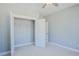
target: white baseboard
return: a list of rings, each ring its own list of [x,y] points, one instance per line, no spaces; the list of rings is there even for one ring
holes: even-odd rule
[[[0,53],[0,56],[6,55],[10,53],[10,51],[8,51]]]
[[[76,49],[69,47],[62,45],[57,43],[49,42],[49,44],[55,45],[60,47],[63,48],[73,51],[79,53],[79,50],[77,49]]]
[[[29,43],[20,44],[15,46],[16,48],[19,47],[20,47],[33,44],[33,42],[29,42]]]

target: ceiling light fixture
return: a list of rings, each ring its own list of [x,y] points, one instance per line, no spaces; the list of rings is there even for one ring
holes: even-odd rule
[[[44,8],[49,5],[51,5],[57,7],[58,5],[58,3],[44,3],[42,7],[43,8]]]

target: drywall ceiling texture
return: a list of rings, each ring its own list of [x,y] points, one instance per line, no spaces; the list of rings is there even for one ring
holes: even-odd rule
[[[54,41],[54,43],[58,43],[68,47],[73,48],[79,50],[79,5],[75,5],[77,6],[74,6],[70,8],[65,9],[59,12],[57,12],[47,17],[48,25],[48,33],[49,41],[53,43]]]
[[[21,4],[11,4],[3,3],[5,4],[0,4],[0,53],[5,52],[10,50],[10,21],[9,23],[10,19],[10,11],[11,11],[16,14],[21,14],[22,15],[34,17],[38,18],[38,13],[35,6],[37,5],[33,4],[28,3],[30,4],[27,3],[27,4],[22,3],[24,4],[19,3]]]
[[[58,3],[58,6],[56,7],[52,5],[46,6],[45,8],[41,8],[43,4],[39,4],[39,9],[40,7],[39,11],[42,17],[43,16],[47,16],[51,14],[62,10],[75,5],[78,3]]]

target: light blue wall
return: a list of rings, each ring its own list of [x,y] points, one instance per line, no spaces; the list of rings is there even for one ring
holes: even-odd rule
[[[1,46],[2,43],[2,40],[0,39],[0,47],[2,48],[2,44]],[[0,37],[1,39],[2,37],[1,33],[2,34],[1,32],[1,28],[0,31]],[[0,49],[0,53],[2,50],[2,49]]]
[[[10,11],[12,11],[16,14],[21,14],[22,15],[34,17],[38,17],[38,13],[34,6],[36,4],[11,4],[3,3],[5,4],[0,4],[0,53],[7,51],[11,50],[10,49],[10,23],[9,25],[10,21],[9,23],[10,19],[9,16],[10,18]]]
[[[7,15],[5,16],[4,14],[4,17],[1,11],[0,16],[0,22],[1,20],[0,25],[0,52],[3,52],[7,50],[10,50],[10,31],[9,24],[10,26],[9,21],[9,16]]]
[[[79,5],[69,8],[63,10],[55,13],[47,17],[48,25],[48,33],[49,41],[52,42],[58,43],[66,46],[74,48],[79,49]]]

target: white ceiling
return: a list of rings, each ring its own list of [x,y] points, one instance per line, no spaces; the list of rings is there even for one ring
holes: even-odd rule
[[[41,15],[43,16],[47,16],[58,11],[62,10],[66,8],[68,8],[77,4],[78,3],[59,3],[59,6],[55,7],[51,5],[46,7],[47,8],[42,8],[40,7],[44,4],[39,4],[39,8],[38,8]]]
[[[19,11],[20,9],[20,11],[23,10],[21,11],[27,10],[29,13],[31,12],[35,13],[38,12],[43,16],[47,16],[51,14],[64,9],[75,5],[78,3],[57,3],[60,5],[56,7],[54,7],[51,5],[52,6],[48,6],[45,8],[41,8],[43,5],[43,3],[17,3],[11,4],[13,3],[8,4],[6,3],[2,3],[4,4],[0,4],[0,6],[1,10],[4,6],[14,9],[13,8]],[[28,10],[29,10],[30,11],[28,11]]]

